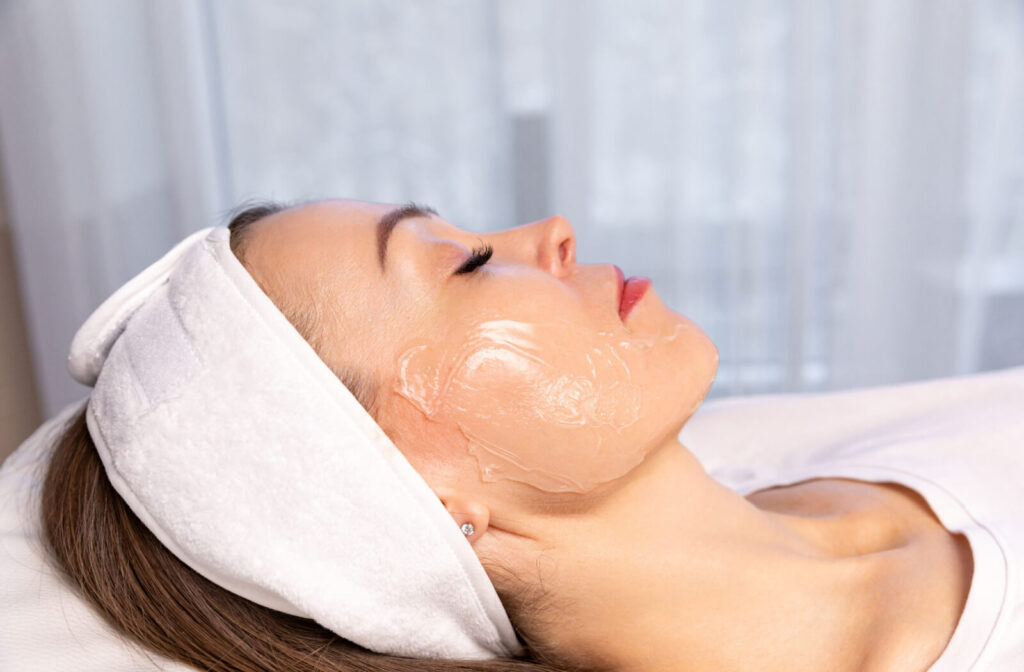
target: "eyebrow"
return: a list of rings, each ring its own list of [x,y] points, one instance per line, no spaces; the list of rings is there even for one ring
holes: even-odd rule
[[[414,203],[410,203],[384,214],[377,224],[377,249],[381,272],[385,272],[385,266],[388,243],[394,228],[403,220],[409,218],[434,216],[438,214],[436,210],[428,206],[418,205]]]

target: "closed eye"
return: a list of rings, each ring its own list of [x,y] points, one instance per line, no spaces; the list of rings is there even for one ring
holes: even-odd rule
[[[469,258],[454,271],[454,275],[471,273],[480,267],[486,264],[493,254],[493,247],[489,244],[473,249]]]

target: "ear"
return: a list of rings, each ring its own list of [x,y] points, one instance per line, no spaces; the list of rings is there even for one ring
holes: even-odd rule
[[[478,500],[445,490],[437,493],[442,503],[460,529],[468,522],[472,527],[472,533],[466,535],[466,539],[473,545],[481,538],[488,528],[489,522],[489,508]]]

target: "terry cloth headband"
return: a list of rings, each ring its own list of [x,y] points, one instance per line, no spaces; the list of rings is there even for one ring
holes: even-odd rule
[[[519,655],[522,651],[499,597],[469,543],[431,489],[348,390],[268,298],[229,249],[229,230],[221,226],[193,234],[107,299],[76,333],[71,349],[68,368],[77,380],[93,387],[87,406],[87,425],[111,483],[139,519],[181,561],[217,585],[261,605],[314,620],[344,638],[376,652],[422,658],[478,659]]]

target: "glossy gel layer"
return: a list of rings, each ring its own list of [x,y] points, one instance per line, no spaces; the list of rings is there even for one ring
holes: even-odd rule
[[[645,413],[666,400],[651,399],[648,391],[633,382],[638,367],[649,366],[650,351],[675,340],[684,326],[679,324],[670,334],[657,338],[635,338],[603,332],[588,331],[570,323],[532,323],[496,318],[451,331],[461,335],[457,342],[411,344],[398,355],[396,390],[431,420],[455,423],[467,440],[469,451],[476,458],[482,480],[492,482],[502,479],[518,481],[549,492],[584,492],[621,476],[641,462],[650,446],[651,429],[641,421]]]

